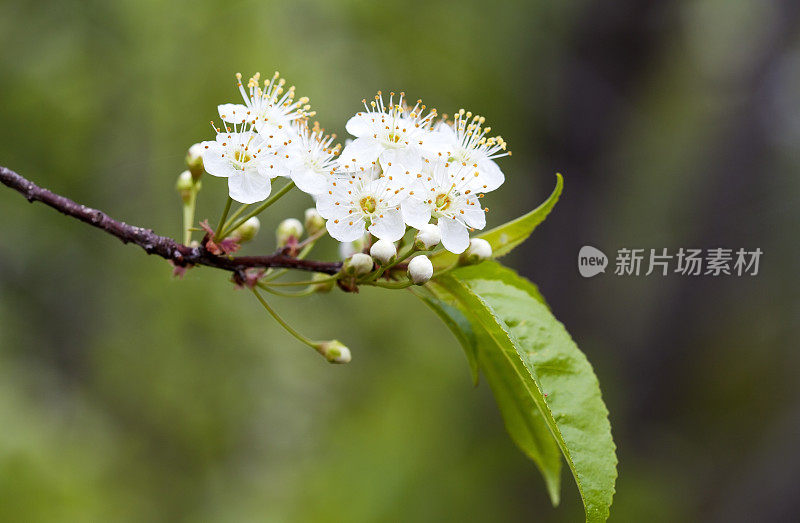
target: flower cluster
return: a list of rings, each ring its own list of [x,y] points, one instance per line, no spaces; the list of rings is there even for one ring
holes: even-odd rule
[[[295,99],[295,87],[284,88],[285,83],[277,74],[262,83],[257,73],[244,87],[238,74],[239,87],[244,103],[218,106],[224,129],[217,129],[216,141],[202,142],[205,169],[214,176],[228,177],[230,198],[242,203],[254,203],[267,199],[271,190],[271,180],[277,176],[289,177],[298,188],[312,196],[331,236],[342,242],[356,241],[368,233],[380,240],[395,242],[405,235],[408,227],[418,229],[437,227],[444,247],[454,253],[463,253],[470,245],[469,229],[483,229],[487,220],[479,198],[503,184],[504,175],[494,160],[508,154],[505,141],[500,136],[491,136],[484,118],[461,109],[451,119],[439,118],[435,109],[427,110],[420,99],[412,106],[406,101],[404,93],[390,95],[387,103],[379,91],[372,101],[362,100],[365,109],[348,120],[346,130],[354,137],[339,154],[339,146],[316,124],[308,124],[312,115],[307,98]]]
[[[215,127],[217,140],[202,142],[203,163],[207,172],[214,176],[228,178],[229,196],[244,205],[265,200],[270,195],[272,178],[294,176],[301,183],[297,186],[313,188],[313,174],[326,172],[331,168],[330,160],[335,156],[336,150],[329,148],[333,138],[327,137],[317,125],[309,128],[307,120],[315,114],[309,111],[308,98],[296,98],[294,85],[285,89],[285,80],[276,72],[271,79],[261,82],[259,73],[250,78],[245,89],[241,75],[237,74],[238,87],[244,102],[240,104],[223,104],[218,107],[223,129]]]

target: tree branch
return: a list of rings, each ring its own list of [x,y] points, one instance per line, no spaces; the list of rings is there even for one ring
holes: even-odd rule
[[[203,247],[190,247],[179,243],[171,238],[155,234],[152,230],[131,225],[115,220],[103,212],[77,203],[65,197],[38,186],[8,168],[0,166],[0,182],[22,194],[30,202],[39,201],[66,215],[77,219],[102,230],[116,237],[126,244],[131,243],[139,246],[149,254],[154,254],[171,261],[177,266],[202,265],[237,273],[248,268],[286,268],[332,274],[337,273],[341,267],[341,262],[326,262],[301,259],[279,252],[272,255],[228,257],[213,255]]]

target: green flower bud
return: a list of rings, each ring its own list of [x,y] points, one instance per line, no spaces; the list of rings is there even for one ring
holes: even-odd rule
[[[204,172],[204,168],[202,156],[203,151],[203,147],[199,142],[189,147],[185,160],[194,182],[199,180]]]
[[[320,215],[316,209],[312,207],[305,210],[305,228],[310,236],[316,234],[324,228],[326,223],[324,218]]]
[[[176,182],[175,189],[179,194],[184,204],[188,204],[192,197],[192,193],[194,190],[194,181],[190,173],[187,169],[179,175]]]
[[[351,354],[349,348],[337,340],[331,340],[316,344],[315,349],[331,363],[341,364],[351,362]]]
[[[254,216],[245,221],[244,223],[233,231],[230,236],[237,239],[239,243],[244,243],[253,239],[260,230],[260,220]]]
[[[298,241],[303,234],[303,226],[300,221],[294,218],[289,218],[282,221],[276,230],[276,234],[277,244],[279,248],[285,247],[291,238],[293,238]]]
[[[320,273],[315,273],[312,277],[312,281],[326,280],[319,283],[315,283],[311,284],[311,286],[315,292],[322,293],[327,293],[333,290],[335,282],[331,279],[331,276],[326,274]]]

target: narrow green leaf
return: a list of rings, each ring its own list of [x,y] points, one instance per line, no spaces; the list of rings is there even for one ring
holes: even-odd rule
[[[557,202],[563,189],[563,178],[561,174],[556,173],[557,181],[556,186],[550,196],[534,210],[518,218],[476,236],[488,241],[492,247],[494,258],[498,258],[507,254],[528,238],[536,227],[546,218]],[[431,260],[436,268],[448,267],[458,260],[458,255],[443,250],[431,256]]]
[[[477,343],[475,335],[469,322],[465,316],[455,307],[438,299],[427,296],[422,294],[416,293],[425,304],[435,312],[455,336],[461,345],[467,357],[474,385],[477,386],[479,379],[479,372],[477,354]]]
[[[505,423],[506,428],[515,444],[533,461],[542,475],[553,506],[559,505],[562,461],[559,447],[552,435],[548,426],[530,395],[520,381],[507,379],[507,362],[497,350],[479,351],[478,347],[492,347],[493,345],[485,330],[479,329],[479,338],[462,312],[454,306],[457,302],[450,293],[440,286],[430,288],[440,299],[426,303],[444,304],[448,311],[456,311],[461,319],[457,322],[443,318],[461,343],[468,355],[472,350],[477,372],[478,359],[485,376],[494,394]],[[463,328],[466,335],[457,330]]]
[[[602,400],[598,383],[590,364],[574,343],[561,323],[556,320],[530,285],[512,271],[494,263],[485,263],[478,266],[457,270],[438,279],[436,285],[444,287],[457,302],[457,306],[470,321],[478,341],[479,362],[485,370],[488,362],[496,366],[500,381],[512,383],[526,394],[541,414],[571,469],[584,503],[587,522],[606,521],[614,492],[617,459],[608,421],[608,412]]]

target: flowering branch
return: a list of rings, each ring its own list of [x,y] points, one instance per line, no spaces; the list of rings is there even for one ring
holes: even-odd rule
[[[561,325],[550,313],[534,285],[497,263],[477,264],[508,252],[525,240],[550,211],[561,193],[561,176],[550,199],[532,212],[471,239],[470,232],[487,226],[480,198],[501,186],[506,177],[494,161],[510,154],[501,136],[490,136],[484,117],[460,108],[449,121],[421,103],[408,104],[403,93],[389,93],[388,104],[380,92],[344,126],[355,138],[341,150],[318,124],[307,121],[314,116],[306,97],[295,99],[295,89],[276,73],[268,80],[255,75],[245,85],[237,74],[237,84],[244,103],[218,105],[222,128],[214,127],[216,139],[191,145],[175,185],[183,206],[183,243],[122,222],[41,187],[0,165],[0,182],[24,195],[29,202],[38,201],[171,262],[179,274],[192,266],[203,265],[231,272],[236,287],[250,289],[269,315],[298,341],[314,349],[330,363],[348,363],[351,350],[335,339],[315,341],[288,324],[265,298],[265,293],[289,298],[329,292],[336,286],[346,292],[358,292],[360,285],[396,290],[425,286],[425,294],[417,293],[444,321],[466,350],[476,382],[480,366],[496,394],[513,439],[540,467],[554,503],[558,502],[561,459],[548,459],[560,451],[568,461],[585,504],[587,523],[605,522],[614,490],[617,462],[606,409],[590,365]],[[284,218],[275,230],[277,253],[266,256],[231,256],[241,245],[253,239],[261,227],[258,215],[295,187],[313,198],[315,206],[305,210],[303,223],[292,217]],[[228,195],[216,229],[205,219],[199,223],[205,235],[198,245],[192,239],[197,199],[205,174],[227,179]],[[339,241],[340,262],[307,261],[305,257],[324,234]],[[289,268],[314,272],[310,280],[279,281]],[[291,180],[273,192],[273,180],[280,177]],[[242,205],[231,214],[234,201]]]
[[[152,230],[131,225],[114,219],[103,212],[77,203],[70,199],[52,192],[39,186],[4,166],[0,166],[0,182],[22,194],[30,202],[39,201],[66,215],[103,230],[119,239],[125,244],[132,243],[139,246],[149,254],[154,254],[170,261],[177,266],[201,265],[233,272],[239,272],[249,268],[285,268],[332,274],[337,273],[341,268],[341,262],[326,262],[300,259],[285,254],[281,251],[271,255],[228,257],[213,255],[202,247],[192,247],[181,244],[171,238],[155,234]]]

